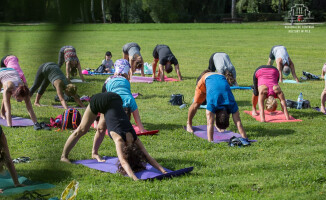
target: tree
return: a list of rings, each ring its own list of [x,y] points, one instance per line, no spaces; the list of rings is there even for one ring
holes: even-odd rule
[[[236,18],[236,0],[232,0],[231,14],[231,18],[234,18],[232,19]]]
[[[104,0],[101,0],[101,4],[103,19],[103,23],[106,23],[106,19],[105,8]]]
[[[94,0],[91,0],[91,11],[92,21],[95,23],[96,22],[94,12]]]

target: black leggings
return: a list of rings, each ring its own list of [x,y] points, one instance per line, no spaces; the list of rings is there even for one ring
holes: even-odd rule
[[[43,72],[43,68],[49,63],[43,63],[39,68],[36,74],[35,80],[33,85],[30,89],[30,95],[31,97],[38,88],[39,88],[38,92],[37,92],[38,94],[43,95],[46,89],[50,83],[50,82]]]

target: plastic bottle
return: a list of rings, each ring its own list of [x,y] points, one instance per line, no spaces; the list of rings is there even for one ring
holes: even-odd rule
[[[182,109],[186,107],[186,104],[182,104],[182,105],[178,107],[181,109]]]
[[[303,99],[303,95],[301,92],[298,97],[297,104],[297,109],[302,109]]]

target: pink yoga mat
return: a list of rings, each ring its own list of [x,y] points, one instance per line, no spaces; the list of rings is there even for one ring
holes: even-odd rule
[[[146,132],[141,133],[139,130],[138,126],[134,125],[133,126],[133,127],[135,131],[138,136],[143,135],[153,135],[159,132],[159,130],[155,130],[147,131],[146,129]],[[108,135],[108,131],[106,129],[106,135]]]
[[[214,126],[213,141],[214,143],[229,142],[230,138],[234,136],[237,137],[241,137],[241,135],[237,133],[231,132],[233,131],[218,132],[216,128]],[[208,139],[207,136],[207,126],[205,125],[202,125],[198,126],[193,126],[194,135],[198,137],[202,138],[206,140]],[[251,142],[255,142],[257,140],[248,140]],[[184,129],[186,130],[186,128],[184,125]]]
[[[288,116],[290,117],[290,120],[286,120],[284,113],[281,111],[276,111],[272,116],[269,112],[265,111],[265,121],[268,122],[274,123],[289,122],[300,122],[303,120],[293,118],[292,116]],[[256,116],[252,116],[252,111],[244,111],[245,113],[251,115],[254,119],[255,117],[256,121],[260,121],[259,111],[257,111],[258,115]]]
[[[12,126],[15,127],[20,127],[33,126],[34,124],[32,120],[30,119],[28,119],[20,117],[12,116]],[[4,119],[0,118],[0,125],[4,126],[8,126],[7,123],[8,122]]]
[[[169,78],[166,76],[164,76],[164,80],[165,82],[169,82],[180,81],[178,79],[170,78]],[[161,81],[159,77],[156,77],[155,80],[157,81]]]
[[[153,82],[153,78],[151,77],[146,77],[136,76],[132,76],[131,78],[131,82],[146,83],[151,83]]]

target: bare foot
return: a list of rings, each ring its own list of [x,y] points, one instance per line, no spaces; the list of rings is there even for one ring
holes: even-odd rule
[[[36,103],[35,101],[34,105],[40,107],[41,107],[41,104],[40,103]]]
[[[6,119],[6,116],[4,114],[0,114],[0,116],[2,119]]]
[[[258,116],[258,112],[257,114],[256,110],[252,110],[252,116]]]
[[[322,104],[320,110],[322,113],[325,113],[325,108]]]
[[[94,154],[93,153],[92,158],[97,160],[99,162],[106,162],[104,161],[106,160],[102,159],[101,158],[98,154]]]
[[[187,126],[186,130],[191,133],[193,133],[194,132],[191,125],[187,124]]]
[[[63,162],[65,162],[71,164],[70,160],[69,159],[65,157],[61,157],[60,161]]]

